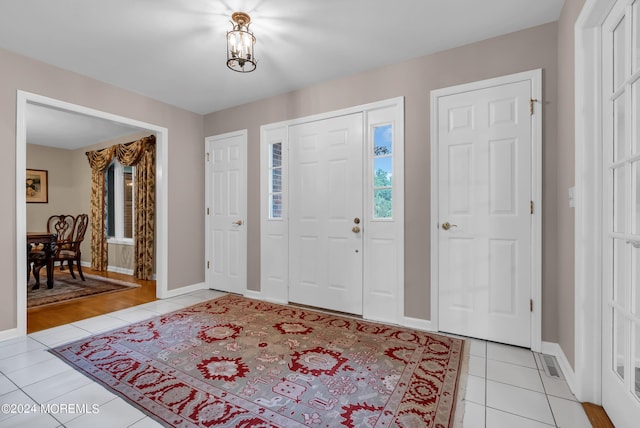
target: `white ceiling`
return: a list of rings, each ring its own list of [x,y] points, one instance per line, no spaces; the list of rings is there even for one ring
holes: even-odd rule
[[[0,47],[88,76],[200,114],[204,114],[329,80],[557,20],[564,0],[218,0],[17,0],[0,2]],[[236,73],[226,68],[225,35],[230,28],[229,17],[233,11],[247,11],[252,17],[251,29],[257,38],[255,54],[259,61],[255,72],[247,74]]]

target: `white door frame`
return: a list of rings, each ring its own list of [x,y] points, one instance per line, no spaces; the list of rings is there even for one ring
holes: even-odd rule
[[[242,282],[244,285],[242,294],[246,294],[247,286],[247,225],[247,172],[247,151],[248,133],[247,129],[244,129],[219,135],[205,137],[205,204],[206,208],[205,215],[205,283],[208,288],[214,288],[212,271],[211,271],[209,262],[213,260],[214,249],[214,241],[212,236],[211,223],[212,218],[210,214],[214,201],[212,184],[213,180],[212,155],[210,149],[216,142],[235,137],[241,137],[243,149],[244,157],[242,161],[244,165],[244,173],[242,189],[244,200],[245,213],[242,226],[244,235],[244,249],[245,257],[243,263],[244,267],[241,270],[243,277]]]
[[[0,335],[0,340],[16,336],[26,335],[27,315],[25,285],[27,280],[25,268],[26,262],[26,196],[24,190],[24,182],[26,178],[26,149],[27,103],[35,103],[116,122],[148,130],[156,134],[156,222],[157,226],[155,247],[156,269],[156,297],[161,298],[168,297],[168,224],[168,188],[167,184],[168,166],[167,154],[168,150],[168,129],[166,128],[105,112],[47,97],[19,90],[17,94],[16,131],[16,252],[17,264],[16,268],[17,288],[17,326],[15,330],[9,330]]]
[[[575,310],[575,372],[574,394],[579,401],[602,404],[602,358],[602,313],[601,308],[602,286],[602,235],[603,231],[602,146],[602,75],[601,26],[615,0],[587,0],[575,24],[575,294],[574,298]]]
[[[439,295],[439,241],[438,237],[439,199],[438,179],[439,175],[438,130],[438,98],[459,93],[488,88],[494,86],[508,84],[530,79],[532,86],[532,99],[537,100],[533,105],[536,113],[532,115],[531,164],[531,170],[532,196],[534,204],[534,212],[532,216],[531,243],[531,298],[533,302],[533,309],[531,321],[531,350],[538,352],[542,350],[541,327],[542,323],[541,258],[542,214],[542,187],[541,183],[542,171],[542,69],[529,71],[455,86],[431,91],[431,226],[431,328],[437,332],[439,328],[439,315],[438,311]]]

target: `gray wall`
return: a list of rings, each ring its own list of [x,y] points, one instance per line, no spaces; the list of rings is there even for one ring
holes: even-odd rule
[[[204,225],[203,214],[204,206],[203,117],[198,115],[84,76],[57,68],[4,50],[0,50],[0,67],[2,74],[0,81],[0,143],[4,154],[0,158],[0,177],[3,183],[0,189],[0,200],[6,201],[0,207],[0,223],[5,229],[3,236],[8,237],[0,242],[0,271],[5,272],[5,280],[0,283],[0,293],[3,297],[0,306],[0,331],[16,328],[17,275],[16,244],[16,163],[16,91],[23,90],[168,128],[169,137],[167,182],[168,192],[168,221],[170,225],[168,235],[168,288],[173,289],[202,282],[204,278]]]
[[[543,95],[545,100],[543,122],[543,221],[545,225],[554,225],[557,201],[555,187],[556,174],[557,60],[557,23],[550,23],[522,31],[314,86],[205,116],[205,135],[210,136],[246,128],[248,132],[248,237],[250,244],[248,250],[248,283],[250,289],[259,290],[260,266],[259,241],[259,129],[260,125],[358,105],[399,96],[405,96],[405,315],[411,318],[430,319],[430,234],[430,169],[430,90],[539,68],[543,68]],[[543,315],[543,339],[557,338],[558,314],[554,303],[557,299],[557,267],[558,251],[555,238],[556,227],[546,227],[543,231],[543,286],[544,292]]]

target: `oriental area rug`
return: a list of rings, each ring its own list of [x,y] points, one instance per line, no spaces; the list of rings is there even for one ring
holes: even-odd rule
[[[33,308],[68,301],[99,294],[110,293],[140,287],[140,285],[123,281],[111,279],[84,273],[85,281],[84,282],[75,271],[76,279],[72,278],[68,270],[61,271],[56,266],[54,274],[54,286],[50,289],[47,288],[46,279],[46,274],[41,275],[40,288],[36,290],[31,290],[36,281],[32,278],[27,287],[27,308]]]
[[[57,347],[50,351],[72,366],[121,396],[165,426],[183,427],[451,427],[453,423],[464,342],[458,339],[309,310],[229,295],[171,313]]]

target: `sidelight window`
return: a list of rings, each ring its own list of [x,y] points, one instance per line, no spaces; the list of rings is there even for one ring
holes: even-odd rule
[[[269,144],[269,219],[282,219],[282,198],[283,194],[282,183],[282,142]]]
[[[393,217],[392,189],[393,165],[393,129],[392,125],[382,125],[373,128],[373,188],[374,210],[373,217],[376,219],[389,219]]]

